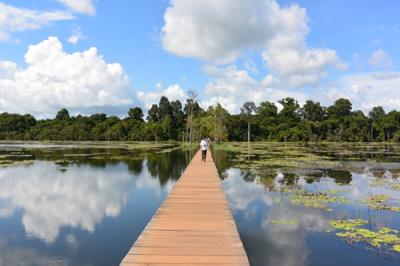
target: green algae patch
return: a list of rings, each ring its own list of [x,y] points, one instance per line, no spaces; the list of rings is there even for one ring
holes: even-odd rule
[[[400,212],[400,207],[387,205],[387,201],[391,200],[390,199],[390,197],[386,195],[372,195],[361,201],[361,202],[365,204],[370,208],[374,210],[387,210],[396,212]]]
[[[35,162],[32,160],[17,160],[19,161],[11,160],[0,160],[0,168],[2,168],[14,166],[28,166],[33,164]]]
[[[392,184],[391,186],[391,190],[392,189],[396,191],[400,191],[400,183],[395,183],[397,184]]]
[[[332,220],[328,222],[330,226],[339,231],[334,234],[340,238],[351,244],[356,243],[361,243],[369,245],[380,250],[393,250],[399,252],[400,241],[400,237],[397,230],[390,228],[386,227],[382,227],[375,231],[365,228],[359,228],[369,223],[368,221],[361,219],[348,219],[346,220]]]
[[[292,203],[299,205],[302,205],[306,207],[310,207],[320,209],[322,209],[326,211],[332,211],[331,204],[346,204],[350,202],[347,198],[343,197],[334,196],[330,196],[325,193],[310,193],[306,192],[299,194],[290,196],[289,199]]]
[[[368,222],[367,220],[359,219],[349,219],[345,220],[332,220],[328,222],[330,226],[334,228],[334,229],[338,229],[347,231],[352,230],[357,227],[367,224]]]
[[[313,149],[303,144],[295,143],[288,144],[265,142],[253,142],[249,145],[245,142],[231,142],[218,145],[214,145],[213,149],[217,151],[222,151],[229,152],[234,155],[231,159],[233,166],[242,169],[247,170],[251,169],[261,173],[265,168],[284,169],[294,169],[303,168],[311,169],[322,168],[326,169],[342,167],[342,163],[325,155],[314,153]]]
[[[383,187],[397,191],[400,191],[400,184],[398,179],[393,182],[393,180],[385,178],[379,178],[375,177],[371,179],[370,184],[373,187]]]
[[[337,194],[348,192],[351,190],[349,189],[345,189],[339,188],[341,189],[329,189],[321,191],[323,193],[336,195]]]

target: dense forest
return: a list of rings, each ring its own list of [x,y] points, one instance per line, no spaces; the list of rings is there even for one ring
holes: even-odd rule
[[[59,110],[54,119],[37,120],[30,114],[25,115],[4,113],[0,114],[0,140],[94,140],[98,141],[137,140],[163,140],[196,141],[205,135],[218,142],[223,141],[244,141],[249,139],[253,141],[346,141],[353,142],[376,141],[400,141],[400,111],[391,111],[387,113],[379,106],[373,108],[367,115],[359,110],[352,110],[352,104],[349,100],[341,98],[328,107],[323,106],[318,102],[309,100],[301,107],[294,98],[286,98],[279,101],[280,109],[276,104],[266,101],[261,103],[257,106],[252,102],[244,103],[240,114],[230,114],[221,105],[211,106],[206,110],[202,109],[194,97],[188,99],[184,105],[179,101],[170,101],[165,97],[161,97],[159,104],[155,104],[149,109],[146,118],[141,108],[137,107],[131,108],[125,118],[121,118],[100,113],[87,116],[70,116],[67,109]]]

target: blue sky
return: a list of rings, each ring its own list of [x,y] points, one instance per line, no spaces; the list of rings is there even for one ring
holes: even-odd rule
[[[56,110],[65,107],[76,113],[106,112],[122,115],[130,106],[138,105],[146,109],[162,95],[185,101],[187,89],[194,88],[200,93],[199,101],[205,106],[219,102],[231,112],[237,112],[244,101],[251,100],[257,103],[267,100],[275,102],[281,98],[292,95],[302,103],[307,99],[314,99],[328,105],[340,97],[350,98],[355,108],[367,112],[372,106],[381,105],[387,110],[400,109],[400,72],[398,66],[400,36],[399,1],[389,0],[379,2],[370,0],[334,1],[302,0],[297,1],[253,0],[178,0],[167,1],[45,0],[26,1],[0,1],[0,111],[22,113],[29,112],[41,117],[53,116]],[[96,52],[86,53],[92,47],[96,47]]]

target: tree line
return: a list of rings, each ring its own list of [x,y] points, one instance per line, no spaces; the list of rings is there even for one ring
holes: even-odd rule
[[[99,113],[88,116],[78,115],[72,117],[66,109],[59,110],[54,119],[46,119],[38,120],[30,114],[25,115],[4,113],[0,114],[0,140],[59,140],[68,141],[72,140],[81,141],[91,140],[96,141],[153,141],[170,140],[190,142],[196,141],[205,136],[211,137],[215,142],[228,141],[303,141],[307,142],[330,141],[364,142],[371,141],[400,141],[400,111],[393,110],[387,113],[381,106],[373,107],[367,115],[359,110],[353,110],[351,102],[347,99],[340,98],[331,105],[326,107],[315,101],[309,100],[302,106],[293,98],[288,97],[279,101],[281,109],[273,102],[265,101],[257,105],[252,102],[244,103],[239,114],[231,114],[219,104],[204,109],[199,106],[196,93],[190,92],[189,97],[184,105],[178,100],[171,101],[165,96],[161,97],[159,103],[151,106],[146,117],[142,109],[138,107],[131,108],[124,118]]]

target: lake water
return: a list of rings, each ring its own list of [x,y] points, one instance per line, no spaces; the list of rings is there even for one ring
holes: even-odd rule
[[[241,153],[217,152],[215,156],[223,179],[223,186],[241,237],[250,261],[251,265],[315,266],[320,265],[400,265],[400,253],[393,250],[394,243],[383,243],[378,247],[371,245],[372,235],[367,236],[339,237],[344,232],[376,232],[385,227],[400,231],[400,164],[398,158],[398,146],[374,147],[306,147],[303,158],[298,152],[274,155],[289,161],[299,161],[298,165],[279,163],[287,167],[278,166],[272,167],[263,165],[258,172],[253,172],[258,160],[263,160],[263,152],[251,157],[254,162],[248,169],[243,169],[243,162],[236,159],[243,157]],[[348,221],[358,219],[363,221],[359,231],[351,231],[339,230],[331,226],[332,221]],[[364,202],[373,195],[385,195],[388,199],[382,203],[374,201]],[[325,155],[311,164],[305,158],[311,154]],[[283,150],[275,147],[261,147],[260,150],[268,150],[272,153]],[[400,245],[400,236],[396,230],[389,234],[397,237],[396,243]],[[271,165],[277,165],[275,160],[271,160]],[[393,207],[393,210],[383,209]]]
[[[127,151],[115,149],[83,149],[68,147],[35,147],[23,146],[2,146],[0,154],[3,160],[18,162],[0,167],[0,265],[118,265],[133,243],[172,188],[190,160],[192,153],[176,150],[166,153],[151,153],[139,155],[134,150],[131,157]],[[132,161],[129,157],[136,158]]]
[[[220,172],[223,186],[251,265],[364,265],[400,265],[400,253],[394,250],[399,233],[391,230],[400,230],[400,185],[400,147],[393,145],[308,146],[302,145],[283,146],[283,144],[254,146],[250,154],[245,153],[246,149],[239,144],[236,148],[223,151],[214,151],[214,157]],[[0,145],[0,265],[117,265],[129,249],[165,198],[193,156],[193,152],[172,148],[139,150],[73,145],[20,145]],[[356,220],[361,223],[348,231],[332,227],[332,222]],[[383,228],[387,228],[384,234],[376,234]],[[381,195],[385,198],[370,198]]]

